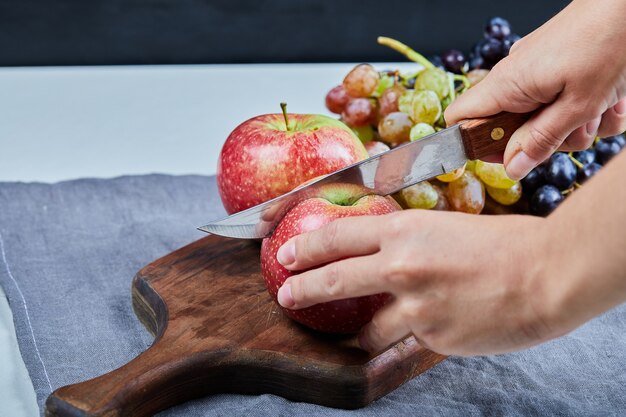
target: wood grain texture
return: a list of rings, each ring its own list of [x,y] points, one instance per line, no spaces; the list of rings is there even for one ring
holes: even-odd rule
[[[504,151],[511,136],[516,130],[530,118],[531,114],[527,113],[508,113],[504,112],[497,115],[485,118],[472,119],[465,122],[461,125],[460,129],[463,139],[466,154],[470,160],[480,159],[486,156],[500,153]],[[492,133],[494,129],[498,129],[494,134],[495,139],[492,138]]]
[[[133,280],[132,289],[133,306],[138,317],[155,336],[154,344],[132,361],[118,369],[91,380],[57,389],[47,398],[45,415],[49,417],[77,416],[149,416],[181,402],[214,393],[275,394],[289,399],[348,409],[363,407],[440,362],[444,357],[420,347],[412,336],[378,355],[371,355],[357,348],[352,337],[326,335],[309,330],[288,319],[268,295],[260,275],[259,243],[208,236],[155,261],[141,270]]]

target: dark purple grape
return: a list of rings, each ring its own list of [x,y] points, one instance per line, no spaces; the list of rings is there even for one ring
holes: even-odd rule
[[[455,49],[451,49],[444,53],[441,57],[441,61],[443,62],[444,68],[448,71],[459,74],[462,73],[462,70],[467,61],[465,55],[460,51]]]
[[[595,162],[596,156],[596,152],[592,149],[586,149],[586,150],[575,152],[572,155],[577,161],[584,165],[586,165]]]
[[[481,46],[480,54],[488,64],[495,64],[503,57],[502,52],[502,42],[497,39],[487,39]]]
[[[502,44],[502,52],[504,56],[508,56],[508,55],[513,44],[521,39],[517,34],[511,34],[503,39]]]
[[[624,134],[619,134],[621,135],[616,135],[611,137],[611,139],[612,139],[618,143],[622,149],[626,147],[626,139]]]
[[[470,56],[468,63],[469,71],[476,69],[482,69],[484,65],[484,60],[482,56],[479,53],[474,55],[473,52]]]
[[[539,216],[547,216],[563,201],[564,197],[557,188],[552,185],[544,185],[537,189],[533,195],[529,205],[529,210],[531,214]]]
[[[595,146],[596,158],[596,162],[600,163],[601,165],[605,165],[611,158],[620,152],[621,148],[619,141],[614,140],[613,137],[604,139],[598,141]]]
[[[582,184],[598,172],[602,167],[599,163],[592,162],[583,166],[583,168],[579,169],[577,175],[577,183]]]
[[[480,40],[472,46],[470,53],[470,55],[480,55],[480,53],[482,46],[485,42],[485,40]]]
[[[511,29],[510,25],[508,21],[500,17],[492,17],[487,23],[484,30],[484,35],[486,39],[492,38],[502,40],[507,36],[511,34]]]
[[[540,187],[545,184],[545,165],[539,165],[529,172],[526,177],[521,180],[522,188],[524,193],[529,196],[532,196],[536,190]]]
[[[545,175],[544,175],[547,183],[555,186],[560,190],[566,190],[573,186],[576,179],[576,167],[573,162],[566,153],[558,152],[551,156],[546,166]]]

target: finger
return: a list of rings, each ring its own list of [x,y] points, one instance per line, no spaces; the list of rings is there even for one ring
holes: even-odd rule
[[[377,311],[372,319],[361,331],[358,338],[360,346],[365,350],[372,352],[378,352],[399,341],[411,334],[411,330],[403,319],[398,301],[393,301]]]
[[[582,111],[573,111],[569,100],[561,98],[533,115],[530,119],[513,134],[506,148],[504,156],[504,162],[507,174],[511,179],[518,180],[524,177],[535,167],[547,159],[578,126],[585,125],[589,120]]]
[[[378,255],[350,258],[330,263],[322,267],[307,271],[289,278],[279,290],[277,296],[279,303],[284,307],[292,309],[299,309],[326,302],[349,298],[376,294],[388,291],[381,277],[381,265],[384,265],[384,260]]]
[[[379,235],[375,232],[381,220],[381,216],[358,216],[338,219],[317,230],[293,237],[280,247],[277,253],[277,260],[286,268],[290,270],[301,270],[342,258],[371,254],[379,250]]]
[[[480,82],[461,95],[449,105],[445,112],[444,117],[449,126],[469,118],[485,117],[505,111],[517,113],[529,112],[536,109],[546,102],[551,102],[555,97],[542,97],[541,101],[534,99],[524,92],[517,82],[517,78],[510,72],[519,71],[502,61]]]
[[[590,147],[595,139],[601,120],[602,118],[598,117],[576,129],[565,139],[563,143],[558,149],[561,151],[578,151],[586,149]]]
[[[616,105],[609,109],[603,114],[601,123],[598,129],[598,136],[603,137],[618,135],[626,131],[626,97],[617,103]]]

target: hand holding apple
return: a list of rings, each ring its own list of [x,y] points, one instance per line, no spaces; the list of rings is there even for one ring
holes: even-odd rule
[[[401,209],[392,198],[368,194],[367,190],[360,186],[348,184],[329,184],[320,190],[319,197],[305,200],[290,210],[277,227],[271,237],[264,239],[261,250],[261,270],[270,295],[277,301],[278,289],[295,273],[283,267],[277,260],[277,250],[293,236],[315,230],[330,223],[334,220],[345,217],[387,214]],[[320,331],[335,333],[355,333],[371,320],[375,312],[389,300],[388,294],[375,294],[362,297],[350,298],[317,305],[299,310],[282,309],[289,317],[307,326]],[[355,274],[360,270],[358,258],[344,260],[344,262],[353,262]],[[325,268],[333,268],[331,264]]]

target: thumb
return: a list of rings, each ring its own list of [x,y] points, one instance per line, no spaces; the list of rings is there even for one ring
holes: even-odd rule
[[[550,157],[561,145],[570,134],[579,127],[584,125],[596,116],[591,115],[587,118],[584,113],[576,111],[576,106],[572,105],[571,101],[562,97],[553,103],[548,105],[536,113],[512,135],[505,151],[503,160],[507,174],[511,179],[518,180],[526,176],[531,170]],[[581,134],[591,136],[597,132],[584,130]]]

